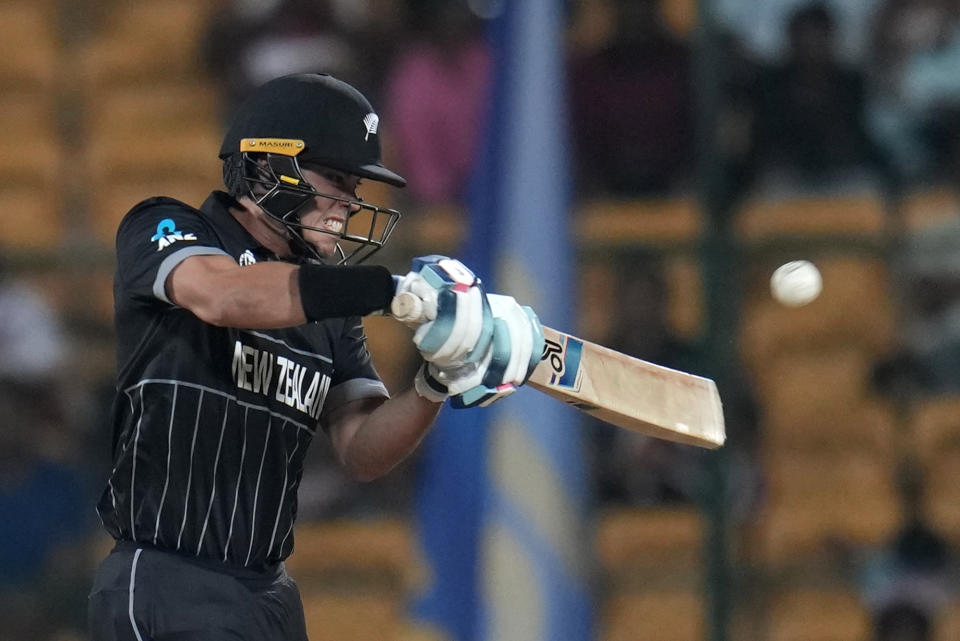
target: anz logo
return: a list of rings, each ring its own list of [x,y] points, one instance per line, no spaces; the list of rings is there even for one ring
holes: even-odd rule
[[[197,240],[196,235],[192,233],[184,233],[178,230],[175,222],[168,218],[161,221],[158,225],[155,234],[151,237],[151,241],[158,243],[157,251],[161,251],[178,241],[193,241]]]

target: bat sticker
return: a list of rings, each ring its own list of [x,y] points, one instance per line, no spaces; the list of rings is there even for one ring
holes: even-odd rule
[[[548,361],[553,371],[550,381],[550,385],[579,392],[581,382],[580,371],[580,363],[583,345],[582,341],[561,333],[561,342],[547,339],[541,361]]]

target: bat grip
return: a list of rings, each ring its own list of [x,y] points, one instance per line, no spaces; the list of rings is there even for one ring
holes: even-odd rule
[[[425,313],[423,301],[418,296],[413,293],[409,292],[403,292],[393,298],[390,305],[391,315],[396,319],[408,325],[418,325],[429,321]]]

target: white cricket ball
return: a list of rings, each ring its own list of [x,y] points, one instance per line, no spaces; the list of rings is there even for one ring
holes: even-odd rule
[[[773,296],[780,303],[790,307],[798,307],[808,304],[817,298],[822,290],[822,277],[820,272],[814,264],[806,260],[797,260],[786,263],[775,270],[771,277],[770,285]]]

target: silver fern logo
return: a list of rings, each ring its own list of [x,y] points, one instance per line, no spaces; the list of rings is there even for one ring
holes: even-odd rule
[[[376,114],[371,112],[366,115],[363,119],[363,123],[366,129],[365,141],[368,140],[370,134],[376,135],[379,122],[379,118]]]
[[[254,264],[257,262],[255,257],[252,251],[248,249],[243,252],[239,257],[238,262],[240,266],[246,266]]]

